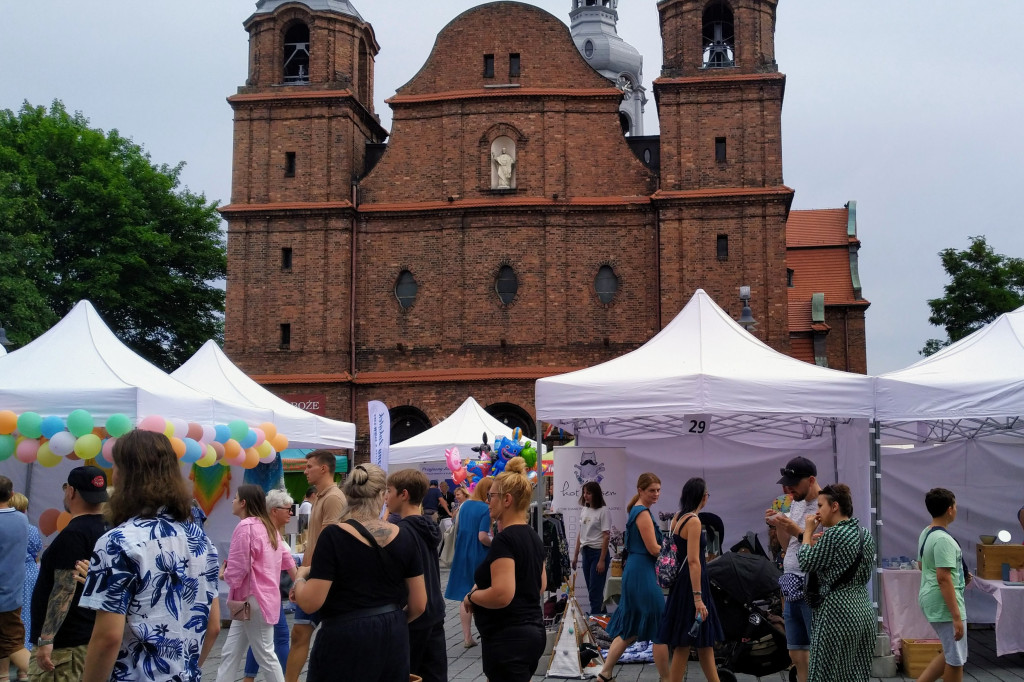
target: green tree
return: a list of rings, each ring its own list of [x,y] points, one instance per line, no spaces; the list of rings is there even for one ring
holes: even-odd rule
[[[946,328],[947,340],[929,339],[919,354],[928,356],[953,342],[960,340],[992,321],[1001,314],[1014,310],[1024,304],[1024,259],[1010,257],[995,253],[984,236],[970,237],[971,245],[962,252],[949,247],[938,253],[944,268],[951,280],[944,288],[944,297],[928,300],[932,313],[928,320],[931,324]]]
[[[49,328],[82,299],[89,299],[114,331],[131,348],[164,369],[176,369],[208,339],[223,337],[224,292],[213,284],[226,275],[226,251],[216,204],[179,186],[182,166],[154,165],[142,147],[112,131],[93,130],[82,113],[69,114],[58,100],[48,109],[24,104],[19,112],[0,110],[0,317],[14,346],[23,345]]]

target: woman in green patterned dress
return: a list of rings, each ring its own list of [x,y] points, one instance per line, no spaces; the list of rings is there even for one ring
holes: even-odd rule
[[[832,484],[822,489],[818,498],[818,513],[808,519],[798,557],[800,568],[808,573],[817,572],[823,601],[814,613],[812,629],[808,682],[866,682],[869,678],[877,629],[876,618],[866,587],[874,565],[875,545],[870,533],[853,516],[853,506],[849,487],[843,484]],[[819,538],[812,537],[818,522],[827,529]]]

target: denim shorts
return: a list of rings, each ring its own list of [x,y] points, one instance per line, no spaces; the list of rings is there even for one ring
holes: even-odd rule
[[[305,613],[297,603],[298,602],[293,602],[294,610],[294,615],[293,624],[305,624],[310,625],[315,628],[319,624],[321,619],[318,611],[311,614]]]
[[[945,661],[950,667],[963,667],[966,663],[968,652],[968,640],[965,622],[965,630],[963,638],[958,641],[955,640],[953,623],[948,622],[934,622],[930,623],[941,642]]]
[[[811,641],[812,609],[805,599],[796,601],[786,601],[784,608],[784,619],[788,650],[809,650]]]

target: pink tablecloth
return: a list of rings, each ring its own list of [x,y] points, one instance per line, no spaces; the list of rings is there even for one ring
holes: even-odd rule
[[[918,603],[921,575],[920,570],[893,570],[883,569],[881,573],[883,626],[890,639],[892,648],[898,658],[901,653],[901,643],[903,639],[936,639],[935,632],[925,618]]]
[[[997,604],[995,631],[996,637],[997,655],[1002,656],[1016,652],[1024,652],[1024,585],[1006,585],[1003,581],[982,579],[975,577],[973,585],[979,589],[993,596]]]

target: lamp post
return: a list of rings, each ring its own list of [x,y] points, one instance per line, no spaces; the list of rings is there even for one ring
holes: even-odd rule
[[[741,286],[739,297],[743,305],[741,312],[741,316],[737,322],[748,332],[753,333],[753,329],[758,324],[754,318],[749,304],[751,295],[749,286]]]

